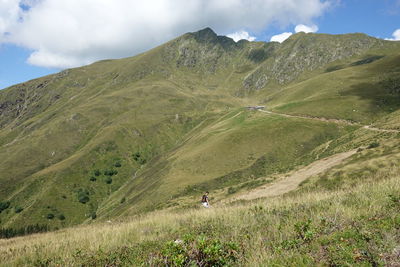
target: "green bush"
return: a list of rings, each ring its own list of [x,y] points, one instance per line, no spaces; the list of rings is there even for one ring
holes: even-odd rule
[[[122,166],[123,165],[119,162],[117,162],[113,165],[118,168]]]
[[[87,204],[85,203],[89,202],[90,199],[89,196],[85,195],[80,195],[78,198],[79,202],[83,204]]]
[[[97,218],[97,216],[96,212],[92,212],[91,215],[91,219],[93,219],[93,220]]]
[[[108,177],[106,177],[105,181],[107,184],[111,184],[113,180],[112,179],[109,175]]]
[[[79,202],[83,204],[86,204],[90,200],[89,196],[89,192],[85,189],[79,189],[77,193],[77,197]]]
[[[98,179],[96,177],[92,176],[91,178],[90,176],[90,181],[94,182]]]
[[[238,188],[236,187],[229,187],[227,193],[229,194],[233,194],[237,192],[238,190]]]
[[[9,208],[10,206],[10,202],[8,201],[4,201],[6,202],[0,202],[0,213],[5,210]]]
[[[121,204],[125,202],[127,200],[125,199],[127,198],[123,197],[120,202]]]
[[[95,177],[96,176],[100,176],[101,174],[100,170],[96,169],[94,172]]]
[[[66,219],[64,215],[63,214],[59,214],[61,215],[58,215],[58,219],[62,221]]]
[[[166,243],[160,253],[157,257],[156,262],[161,265],[170,266],[198,266],[198,262],[203,264],[200,266],[232,266],[239,259],[239,246],[233,242],[223,242],[218,239],[212,239],[202,235],[195,239],[191,237],[182,240],[170,241]]]
[[[375,148],[379,147],[380,144],[377,142],[373,142],[368,145],[368,149]]]
[[[313,229],[311,222],[311,220],[306,220],[308,221],[303,221],[299,222],[294,225],[295,231],[297,235],[298,239],[303,240],[301,241],[307,242],[311,241],[314,237],[315,236],[315,232]]]
[[[111,170],[106,170],[104,171],[104,175],[108,176],[112,176],[118,174],[118,171],[117,171],[113,169],[109,169]]]
[[[19,213],[23,211],[23,208],[21,207],[15,207],[15,213]]]
[[[137,152],[132,155],[132,156],[134,160],[138,163],[142,165],[146,163],[147,161],[144,157],[144,156],[139,153],[141,152]]]
[[[390,194],[388,195],[390,202],[390,206],[393,207],[399,207],[400,209],[400,195],[396,195]]]
[[[52,219],[55,217],[54,214],[50,213],[48,214],[47,215],[47,219],[51,220]]]

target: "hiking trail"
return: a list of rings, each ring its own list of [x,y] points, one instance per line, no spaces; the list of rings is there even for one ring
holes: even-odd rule
[[[392,129],[385,129],[369,126],[371,125],[362,125],[362,124],[346,120],[338,119],[332,119],[320,117],[316,117],[304,115],[291,115],[282,113],[278,113],[266,110],[258,110],[261,112],[273,115],[276,115],[289,118],[294,118],[307,119],[321,121],[326,122],[330,122],[338,124],[343,124],[353,126],[360,126],[364,129],[381,132],[396,133],[400,133],[400,130]]]
[[[323,159],[318,160],[294,172],[288,176],[278,179],[270,184],[264,185],[230,199],[230,201],[241,200],[252,200],[260,198],[269,197],[279,196],[294,190],[304,181],[310,177],[321,173],[341,163],[346,159],[355,154],[357,150],[353,150],[345,152],[339,153]]]

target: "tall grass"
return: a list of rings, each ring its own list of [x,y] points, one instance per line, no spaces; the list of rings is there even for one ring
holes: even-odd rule
[[[185,253],[167,249],[170,241],[178,240],[184,242],[185,248],[200,246],[195,236],[201,236],[211,240],[216,244],[229,242],[238,247],[234,265],[243,266],[272,265],[276,266],[299,265],[354,265],[375,266],[400,263],[396,256],[400,245],[400,182],[397,167],[383,172],[375,173],[368,182],[353,188],[334,191],[307,192],[303,194],[295,194],[269,199],[234,204],[230,206],[218,206],[211,209],[192,209],[175,213],[162,211],[122,220],[75,227],[54,232],[0,240],[0,266],[106,266],[159,265],[174,256],[167,253]]]

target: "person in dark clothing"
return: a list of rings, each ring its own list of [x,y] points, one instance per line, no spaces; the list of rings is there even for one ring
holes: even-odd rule
[[[203,207],[208,208],[210,207],[208,194],[209,194],[208,190],[202,197],[202,200],[201,200]]]

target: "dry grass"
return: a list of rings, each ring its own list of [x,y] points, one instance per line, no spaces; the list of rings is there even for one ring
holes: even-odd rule
[[[283,249],[278,246],[287,240],[294,240],[293,225],[300,222],[310,219],[316,228],[320,220],[324,218],[333,224],[333,228],[326,231],[340,231],[347,228],[352,222],[357,222],[362,228],[368,224],[367,219],[376,216],[393,216],[383,213],[389,195],[400,195],[400,188],[399,169],[395,167],[375,174],[376,178],[354,188],[335,191],[324,191],[284,196],[227,206],[217,207],[210,209],[193,209],[177,213],[172,213],[165,211],[156,212],[143,216],[117,221],[82,226],[66,229],[51,233],[38,234],[5,240],[0,240],[0,266],[40,265],[43,261],[50,265],[76,266],[82,263],[79,254],[83,251],[95,256],[100,251],[112,253],[122,247],[129,247],[153,242],[156,246],[147,253],[144,247],[144,254],[148,258],[134,259],[147,262],[153,250],[162,247],[166,241],[181,238],[187,233],[197,234],[202,233],[225,240],[232,240],[240,244],[243,254],[237,264],[251,266],[269,263],[296,263],[301,254],[309,260],[305,265],[311,264],[313,258],[299,248]],[[395,247],[399,237],[399,233],[390,229],[383,229],[387,243],[383,248],[379,248],[379,252],[383,255],[385,249]],[[305,243],[311,251],[323,241],[316,239],[315,243]],[[92,266],[102,265],[98,262],[91,262]],[[120,265],[130,266],[127,262]],[[366,221],[358,221],[363,217]]]

